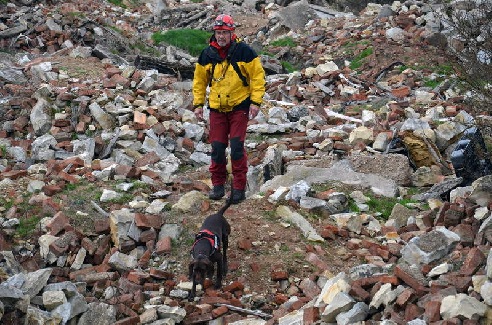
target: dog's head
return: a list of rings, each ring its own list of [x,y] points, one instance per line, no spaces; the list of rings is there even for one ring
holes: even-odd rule
[[[199,283],[203,286],[205,278],[214,272],[214,266],[209,257],[202,254],[198,254],[192,261],[189,266],[189,276],[195,283]]]

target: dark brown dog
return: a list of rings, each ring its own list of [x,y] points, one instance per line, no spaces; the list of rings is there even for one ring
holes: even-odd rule
[[[196,234],[194,243],[191,251],[192,261],[189,265],[189,276],[193,283],[192,289],[188,298],[189,302],[193,300],[196,294],[196,285],[201,284],[203,289],[205,277],[212,278],[214,272],[215,264],[217,264],[217,270],[215,286],[216,290],[222,286],[222,280],[228,271],[227,260],[228,239],[230,232],[230,226],[223,214],[228,209],[231,204],[232,194],[228,201],[218,212],[207,217],[204,221],[198,234]]]

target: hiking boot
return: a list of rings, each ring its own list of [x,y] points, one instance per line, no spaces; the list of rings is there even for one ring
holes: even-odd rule
[[[245,200],[245,191],[243,190],[232,189],[232,198],[231,203],[233,204],[237,204],[242,201]]]
[[[220,200],[225,194],[225,190],[224,185],[216,185],[218,186],[213,186],[213,188],[209,193],[209,199],[216,200]]]

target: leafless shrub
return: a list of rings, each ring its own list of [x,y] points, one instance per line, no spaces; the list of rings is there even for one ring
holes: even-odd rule
[[[468,93],[467,100],[475,113],[492,113],[492,0],[465,0],[446,4],[441,16],[442,21],[446,26],[448,37],[450,50],[454,53],[458,60],[461,71],[461,77],[468,89]]]

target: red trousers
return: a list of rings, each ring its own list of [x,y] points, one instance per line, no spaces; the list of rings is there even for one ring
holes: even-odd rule
[[[212,110],[210,112],[210,118],[209,141],[212,147],[211,162],[209,169],[213,186],[224,185],[227,179],[227,164],[226,149],[230,142],[230,151],[232,170],[233,182],[232,187],[237,190],[245,190],[246,186],[248,166],[246,150],[245,151],[244,144],[248,122],[248,110],[241,109],[226,113],[222,113]]]

